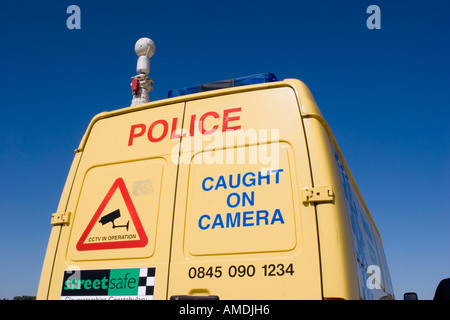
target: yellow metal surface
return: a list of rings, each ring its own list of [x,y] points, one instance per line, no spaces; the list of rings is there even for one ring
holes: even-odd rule
[[[169,257],[173,207],[177,166],[172,160],[172,153],[178,156],[177,141],[166,138],[151,146],[146,133],[141,136],[141,141],[137,137],[130,146],[131,126],[142,124],[148,125],[159,119],[183,118],[184,102],[161,107],[123,114],[119,117],[107,117],[95,122],[89,130],[89,137],[82,149],[82,155],[67,204],[67,210],[74,212],[70,225],[62,227],[53,268],[44,269],[43,274],[52,270],[48,299],[60,299],[64,271],[68,269],[99,269],[128,268],[148,266],[156,267],[154,299],[165,299]],[[107,238],[119,231],[129,235],[136,234],[136,228],[130,216],[128,205],[121,189],[112,190],[111,187],[118,178],[122,178],[127,192],[137,215],[144,229],[148,240],[144,247],[132,244],[124,248],[77,250],[77,244],[110,191],[114,191],[94,226],[86,241],[91,237],[106,237],[108,243],[112,241]],[[124,228],[112,230],[110,222],[103,226],[98,222],[104,215],[119,208],[123,216],[117,220],[117,224],[125,224],[128,219],[131,225],[126,233]],[[155,126],[152,132],[157,138],[164,133],[164,126]]]
[[[339,149],[308,88],[299,80],[289,79],[284,81],[225,89],[168,99],[97,115],[91,122],[78,148],[57,209],[58,213],[71,212],[69,220],[57,219],[52,228],[39,286],[38,299],[60,299],[62,293],[79,290],[67,275],[67,270],[114,270],[115,275],[128,268],[150,267],[155,270],[152,299],[163,299],[187,295],[215,295],[222,299],[321,299],[328,296],[350,299],[383,297],[391,284],[387,273],[380,282],[384,288],[380,291],[368,291],[364,288],[369,264],[385,265],[379,233]],[[87,280],[87,288],[101,286],[96,280]],[[374,249],[380,257],[379,261],[368,259]],[[374,236],[359,233],[368,226]],[[358,243],[357,239],[364,239],[365,243]]]
[[[388,270],[383,251],[381,238],[378,230],[333,135],[329,126],[318,109],[317,105],[308,88],[301,82],[294,79],[286,80],[295,87],[299,95],[303,120],[311,163],[311,172],[316,186],[331,186],[335,194],[335,200],[331,203],[318,203],[316,207],[320,246],[323,290],[323,297],[336,297],[348,299],[389,299],[393,297],[393,293]],[[375,268],[379,271],[377,275],[385,283],[380,287],[368,285],[372,280],[371,275],[367,268]]]
[[[239,128],[247,139],[233,140],[237,130],[226,132],[220,131],[213,141],[203,141],[203,146],[187,139],[183,141],[181,159],[190,159],[187,163],[180,164],[178,179],[168,297],[176,295],[188,295],[203,289],[221,299],[321,299],[320,271],[314,207],[301,204],[300,188],[311,186],[308,158],[297,100],[294,91],[286,86],[262,91],[252,91],[186,102],[185,127],[187,127],[193,114],[203,114],[214,109],[219,115],[225,110],[237,108],[242,109],[231,116],[236,117],[231,125]],[[209,129],[221,122],[210,122],[205,129]],[[239,215],[240,225],[235,222]],[[271,178],[259,178],[266,175]],[[239,173],[241,182],[238,186]],[[221,182],[227,185],[226,190]],[[279,219],[281,214],[283,223]]]

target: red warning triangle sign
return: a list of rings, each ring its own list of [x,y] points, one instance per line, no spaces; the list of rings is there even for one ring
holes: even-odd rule
[[[146,246],[148,242],[148,239],[137,213],[128,191],[122,178],[117,178],[103,200],[81,236],[76,246],[78,251],[95,250],[112,249],[133,248]],[[125,225],[121,226],[114,226],[114,218],[120,217],[120,211],[116,210],[110,213],[111,220],[104,216],[99,220],[99,218],[102,214],[105,208],[118,188],[124,201],[130,217],[138,235],[138,239],[130,240],[126,237],[122,240],[117,241],[117,236],[114,241],[86,242],[86,241],[95,224],[99,222],[103,224],[108,222],[112,222],[113,228],[120,227],[125,227]],[[128,224],[127,222],[126,227],[128,232]]]

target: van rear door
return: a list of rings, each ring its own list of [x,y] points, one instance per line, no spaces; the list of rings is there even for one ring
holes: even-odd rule
[[[179,147],[179,138],[171,139],[171,125],[182,122],[185,102],[131,112],[123,111],[114,112],[99,116],[95,119],[80,147],[82,154],[66,209],[70,213],[70,223],[62,226],[52,274],[48,299],[127,299],[165,299],[167,295],[168,269]]]
[[[285,86],[269,89],[249,91],[200,99],[187,102],[183,128],[189,131],[183,133],[177,186],[168,294],[168,298],[181,299],[191,296],[209,296],[227,299],[321,299],[321,283],[316,222],[314,206],[302,203],[301,193],[303,188],[312,186],[309,162],[300,113],[295,91],[290,87]]]

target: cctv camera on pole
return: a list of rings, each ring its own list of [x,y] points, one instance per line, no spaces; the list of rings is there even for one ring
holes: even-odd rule
[[[138,56],[137,65],[137,75],[131,78],[132,79],[131,86],[133,97],[131,105],[133,106],[149,102],[149,92],[153,89],[152,84],[153,82],[148,76],[150,68],[150,62],[149,58],[152,57],[155,51],[155,44],[151,39],[147,38],[141,38],[136,42],[135,47],[135,51]]]

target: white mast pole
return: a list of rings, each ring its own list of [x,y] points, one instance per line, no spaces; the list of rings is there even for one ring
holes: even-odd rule
[[[155,51],[155,44],[151,39],[147,38],[141,38],[136,42],[135,47],[135,51],[138,56],[136,72],[138,74],[130,79],[132,79],[131,86],[133,97],[131,105],[133,106],[149,102],[149,92],[154,89],[152,86],[153,82],[148,76],[150,69],[150,62],[149,58],[152,57]]]

